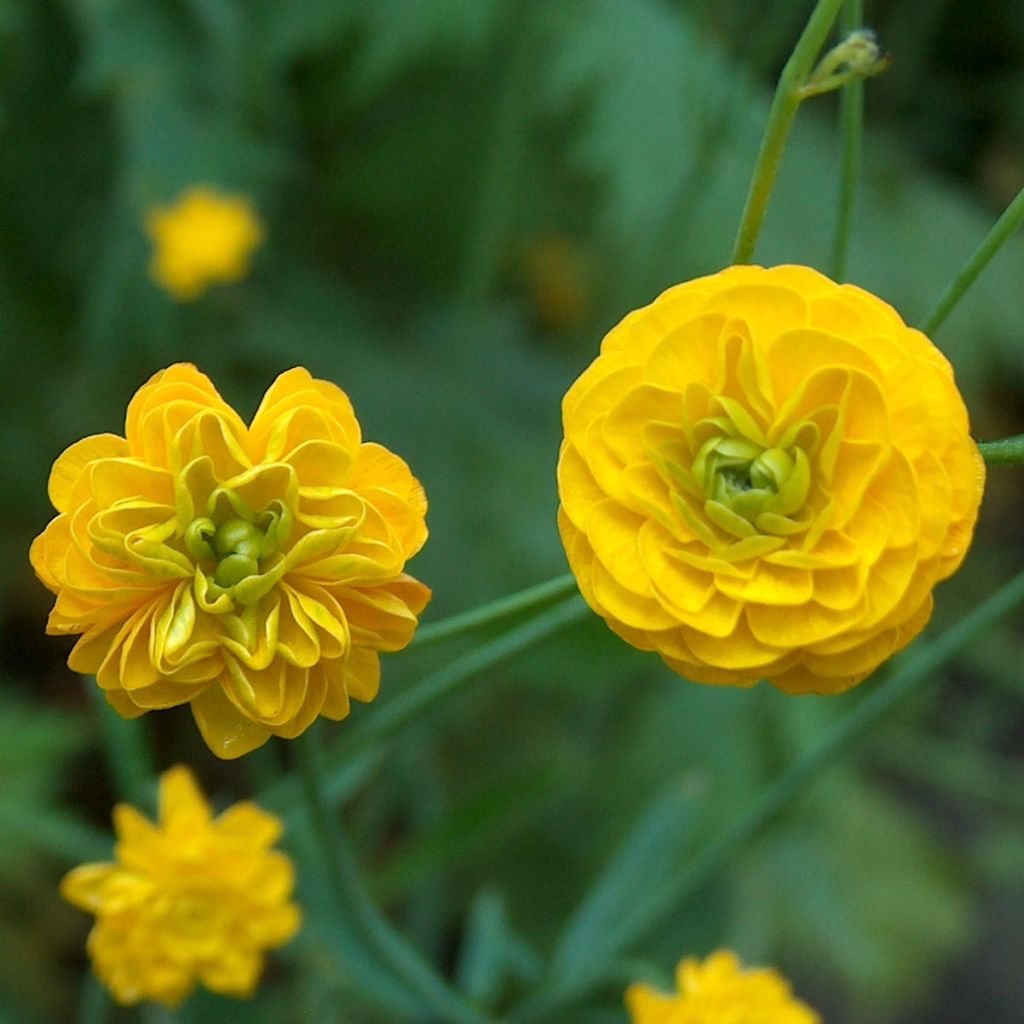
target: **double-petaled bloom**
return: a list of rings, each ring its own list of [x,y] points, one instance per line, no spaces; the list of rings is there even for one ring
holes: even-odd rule
[[[855,685],[920,632],[930,618],[933,586],[956,570],[969,546],[982,494],[984,470],[949,363],[926,336],[905,325],[893,308],[856,286],[839,285],[809,268],[739,266],[676,287],[627,317],[606,336],[599,356],[571,387],[562,403],[565,437],[559,462],[560,528],[569,561],[586,601],[619,635],[640,649],[657,651],[674,672],[705,683],[749,685],[764,677],[786,692],[835,693]]]
[[[96,973],[122,1005],[151,1000],[175,1007],[200,983],[217,993],[242,998],[252,995],[262,971],[265,951],[286,943],[300,927],[300,909],[290,901],[295,875],[290,858],[270,848],[281,835],[281,821],[249,802],[237,803],[215,818],[187,768],[177,766],[160,777],[160,821],[154,824],[126,803],[115,807],[116,862],[85,864],[74,869],[62,880],[61,893],[69,902],[97,916],[86,944]]]
[[[109,703],[124,717],[189,703],[208,747],[221,757],[235,758],[263,744],[271,734],[292,739],[321,714],[338,721],[349,713],[349,699],[372,700],[379,686],[379,652],[399,650],[409,642],[431,592],[405,572],[406,562],[426,540],[426,496],[404,461],[378,444],[362,442],[360,427],[344,391],[297,368],[277,377],[248,427],[197,368],[181,363],[157,374],[137,392],[128,407],[124,437],[106,433],[85,438],[68,448],[55,463],[49,482],[50,499],[59,513],[33,545],[30,559],[41,580],[58,596],[46,628],[53,634],[82,634],[68,660],[72,670],[95,675]]]
[[[744,969],[734,953],[721,949],[703,961],[688,958],[680,962],[676,971],[677,993],[662,993],[645,984],[633,984],[626,991],[626,1002],[633,1024],[821,1024],[819,1015],[793,996],[789,984],[771,968]]]

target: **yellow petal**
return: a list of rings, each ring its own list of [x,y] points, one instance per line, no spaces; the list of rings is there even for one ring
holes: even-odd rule
[[[206,688],[202,693],[191,701],[191,710],[205,742],[211,751],[218,757],[228,760],[235,759],[263,745],[271,734],[270,729],[244,716],[226,696],[218,684],[214,683]]]
[[[86,466],[99,459],[121,458],[128,455],[128,445],[125,439],[119,436],[107,433],[87,437],[73,444],[64,451],[54,464],[48,483],[48,493],[51,502],[58,512],[66,512],[70,510],[69,501],[72,488]]]

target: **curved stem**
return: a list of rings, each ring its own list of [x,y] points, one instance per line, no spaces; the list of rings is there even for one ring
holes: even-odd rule
[[[648,895],[648,905],[655,909],[645,925],[648,931],[660,917],[679,908],[709,882],[745,844],[754,839],[832,766],[845,756],[902,702],[935,676],[936,672],[1006,615],[1024,605],[1024,573],[1020,573],[934,641],[907,655],[897,669],[870,693],[817,744],[785,770],[732,826],[705,846],[687,868]],[[559,988],[558,978],[551,978],[547,985],[525,1001],[505,1019],[505,1024],[526,1024],[546,1018],[552,1011],[584,996],[590,987]]]
[[[968,289],[974,282],[1002,246],[1024,220],[1024,188],[1010,204],[932,309],[918,325],[920,330],[930,336],[939,328]]]
[[[418,629],[409,647],[417,649],[482,628],[550,603],[575,592],[577,588],[575,577],[569,573],[469,610],[423,626]]]
[[[470,1004],[446,982],[394,928],[376,907],[362,880],[353,851],[337,817],[331,814],[323,790],[323,771],[317,733],[312,728],[296,740],[301,783],[310,817],[328,874],[341,927],[353,931],[364,949],[411,993],[415,995],[426,1012],[452,1024],[486,1024],[488,1018]]]
[[[992,465],[1001,464],[1015,464],[1024,463],[1024,434],[991,442],[978,442],[978,448],[985,462]]]
[[[417,720],[442,701],[454,695],[483,673],[500,665],[572,624],[593,615],[581,598],[562,602],[490,641],[470,651],[416,683],[346,729],[344,739],[336,753],[327,759],[327,779],[325,784],[329,792],[335,792],[354,771],[360,775],[358,757],[369,747],[387,741],[407,725]],[[263,806],[280,809],[285,814],[295,799],[295,778],[285,777],[261,793],[257,799]]]
[[[862,160],[863,118],[865,89],[863,78],[856,77],[843,88],[840,94],[840,119],[843,135],[843,149],[840,181],[838,218],[832,256],[832,277],[837,281],[842,281],[845,275],[854,207]],[[863,20],[863,0],[845,0],[841,15],[841,28],[846,35],[860,28]]]
[[[105,988],[96,976],[91,971],[83,982],[76,1017],[76,1024],[104,1024],[109,1019],[112,1008],[112,1002]]]
[[[577,597],[560,603],[491,642],[473,650],[423,679],[391,700],[348,730],[344,743],[330,766],[331,771],[343,770],[353,756],[368,744],[384,741],[444,700],[450,697],[482,673],[515,656],[571,624],[593,614],[581,599]]]
[[[790,130],[801,101],[799,91],[809,74],[844,0],[819,0],[780,77],[769,115],[744,209],[731,261],[736,264],[749,262],[752,258]]]

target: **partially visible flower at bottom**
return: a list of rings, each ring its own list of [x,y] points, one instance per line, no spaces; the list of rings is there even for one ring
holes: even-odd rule
[[[821,1024],[819,1015],[793,996],[789,984],[775,970],[768,968],[744,969],[735,953],[720,949],[702,962],[691,958],[681,960],[676,972],[678,993],[662,993],[645,984],[635,983],[626,990],[625,1001],[633,1024]]]
[[[198,981],[214,992],[233,997],[251,997],[258,983],[266,950],[282,945],[295,935],[301,923],[300,909],[290,901],[295,879],[292,863],[283,853],[270,849],[283,831],[280,820],[249,802],[237,803],[215,818],[188,768],[177,766],[161,775],[158,825],[151,822],[132,807],[121,803],[114,810],[117,862],[84,864],[66,874],[60,891],[67,901],[97,916],[86,945],[96,973],[120,1004],[129,1005],[148,999],[173,1007],[188,996]]]
[[[223,195],[210,188],[201,186],[187,190],[172,206],[153,208],[146,217],[146,229],[155,247],[149,271],[154,280],[180,302],[195,301],[211,284],[239,281],[248,273],[251,254],[263,240],[263,227],[251,204],[242,196]]]

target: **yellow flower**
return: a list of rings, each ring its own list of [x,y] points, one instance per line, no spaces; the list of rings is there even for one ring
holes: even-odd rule
[[[773,969],[744,969],[733,952],[723,950],[711,954],[703,963],[690,957],[680,962],[676,974],[678,994],[663,994],[644,984],[633,984],[627,989],[625,999],[633,1024],[820,1024],[820,1018],[815,1012],[792,996],[789,984]]]
[[[273,383],[248,427],[195,366],[179,364],[158,373],[136,393],[127,410],[125,437],[109,434],[87,437],[68,448],[53,466],[48,493],[59,514],[32,545],[31,562],[42,582],[58,595],[46,629],[53,634],[82,634],[67,662],[77,672],[95,675],[109,702],[125,718],[189,702],[206,743],[219,757],[235,758],[263,744],[271,734],[293,739],[320,714],[338,721],[349,713],[349,697],[368,702],[377,695],[380,652],[399,650],[409,642],[431,591],[404,572],[405,561],[421,548],[427,536],[425,492],[401,459],[376,443],[364,443],[350,401],[336,385],[313,379],[305,369],[290,369]]]
[[[215,819],[188,768],[178,766],[161,775],[159,824],[154,824],[129,805],[119,804],[114,811],[117,862],[85,864],[70,871],[60,885],[65,900],[97,916],[86,945],[96,972],[118,1002],[126,1005],[149,999],[174,1007],[190,994],[198,980],[215,992],[234,997],[251,997],[261,974],[264,951],[285,944],[300,927],[300,911],[290,899],[294,884],[293,864],[284,854],[270,849],[283,831],[280,820],[249,802],[237,803]]]
[[[930,618],[933,586],[956,570],[969,546],[982,494],[984,471],[949,364],[926,336],[904,324],[892,307],[857,287],[837,284],[809,268],[737,266],[671,289],[621,322],[605,339],[599,356],[571,387],[562,403],[565,435],[559,463],[560,529],[570,564],[588,603],[618,634],[639,649],[656,651],[679,675],[704,683],[750,685],[762,677],[789,693],[836,693],[855,685],[920,632]]]
[[[156,208],[147,216],[146,227],[155,248],[150,268],[152,277],[179,301],[191,301],[197,298],[213,283],[238,281],[247,274],[251,253],[263,240],[263,227],[246,198],[221,195],[210,188],[198,187],[185,192],[173,206]]]

